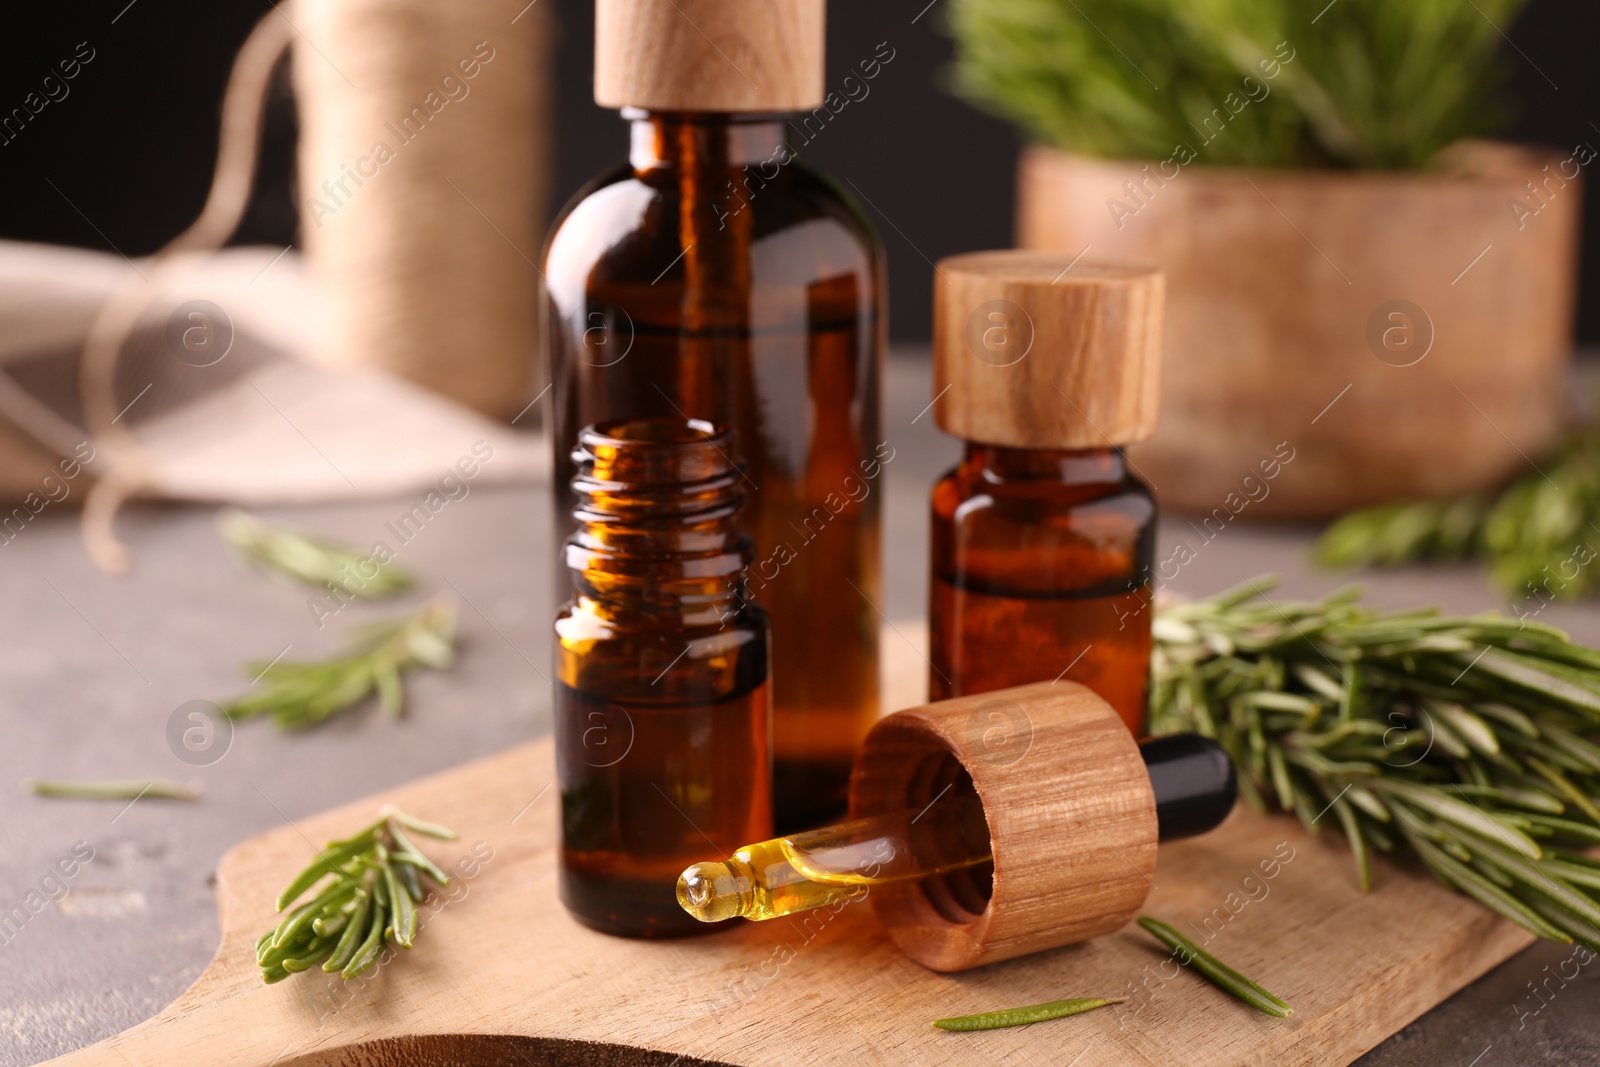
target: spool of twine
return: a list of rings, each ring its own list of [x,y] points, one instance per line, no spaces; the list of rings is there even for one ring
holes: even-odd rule
[[[400,375],[494,417],[517,417],[542,386],[536,353],[536,270],[548,179],[547,5],[510,0],[296,0],[293,74],[300,114],[299,189],[301,243],[325,303],[325,330],[314,358],[330,366],[375,368]]]

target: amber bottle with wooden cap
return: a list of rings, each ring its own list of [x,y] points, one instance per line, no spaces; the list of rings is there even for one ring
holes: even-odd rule
[[[580,427],[601,420],[646,416],[706,419],[735,429],[744,447],[745,528],[755,542],[748,586],[770,613],[775,639],[775,800],[779,827],[817,825],[843,814],[851,758],[878,711],[879,504],[885,463],[894,453],[878,436],[884,273],[882,251],[865,217],[834,185],[799,162],[787,139],[785,115],[800,112],[799,126],[833,120],[822,106],[824,0],[597,0],[595,95],[602,106],[620,108],[631,125],[629,161],[580,190],[555,225],[544,254],[543,329],[551,363],[557,516],[569,515],[570,452]]]
[[[1085,684],[1111,703],[1136,735],[1144,734],[1151,621],[1150,580],[1156,513],[1152,492],[1132,471],[1121,446],[1149,437],[1156,425],[1164,280],[1154,267],[1100,264],[1037,252],[1002,251],[953,256],[940,262],[935,281],[934,415],[940,428],[966,441],[962,462],[935,485],[932,495],[930,695],[937,700],[1038,681],[1069,680]]]
[[[769,919],[867,897],[894,940],[913,959],[938,971],[960,970],[1109,933],[1134,918],[1151,887],[1158,843],[1204,833],[1223,822],[1236,800],[1234,770],[1221,746],[1199,735],[1171,735],[1136,744],[1115,710],[1089,690],[1071,682],[1044,682],[897,712],[875,725],[859,753],[852,785],[852,822],[742,847],[723,859],[698,862],[685,871],[677,886],[680,905],[705,923],[737,917]]]
[[[554,721],[562,815],[560,894],[579,922],[608,933],[644,938],[704,931],[676,907],[673,889],[680,870],[713,840],[730,847],[771,833],[769,645],[765,612],[740,594],[751,542],[737,527],[744,482],[735,464],[733,435],[708,423],[678,419],[638,419],[602,424],[583,430],[574,458],[577,529],[564,549],[574,595],[554,623],[557,640]]]

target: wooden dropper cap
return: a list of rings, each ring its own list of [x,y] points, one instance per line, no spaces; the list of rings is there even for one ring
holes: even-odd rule
[[[942,259],[935,270],[934,353],[936,423],[949,434],[977,443],[1016,448],[1061,449],[1103,448],[1148,439],[1157,423],[1165,279],[1155,266],[1093,262],[1051,253],[1008,250],[963,254]]]
[[[986,883],[974,868],[916,882],[873,886],[869,900],[898,947],[918,962],[937,971],[956,971],[1065,945],[1114,931],[1135,918],[1152,885],[1159,833],[1156,796],[1138,744],[1112,707],[1086,687],[1066,681],[1036,684],[948,700],[895,713],[875,723],[858,752],[851,784],[851,815],[860,818],[937,803],[943,791],[977,791],[989,825],[993,859],[992,882]]]
[[[670,112],[753,113],[809,110],[822,104],[824,93],[825,0],[596,0],[595,101],[605,108],[633,107]]]

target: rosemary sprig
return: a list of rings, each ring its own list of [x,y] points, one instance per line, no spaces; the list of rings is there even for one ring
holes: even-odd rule
[[[185,801],[196,801],[202,796],[198,787],[162,778],[143,778],[142,779],[104,780],[28,779],[24,781],[24,788],[33,795],[56,798],[110,800],[132,800],[144,797]]]
[[[404,949],[411,949],[418,927],[416,907],[426,898],[425,879],[447,888],[451,879],[417,848],[406,831],[440,839],[455,840],[455,832],[392,810],[352,837],[328,842],[317,858],[294,878],[276,901],[280,914],[309,890],[321,886],[308,902],[295,908],[257,941],[257,961],[268,985],[320,963],[324,972],[339,972],[347,981],[374,967],[389,939]]]
[[[1453,499],[1399,503],[1351,512],[1328,527],[1313,547],[1314,560],[1328,567],[1398,566],[1421,561],[1446,561],[1475,558],[1488,564],[1492,580],[1505,591],[1527,597],[1575,600],[1600,592],[1600,567],[1590,566],[1600,552],[1600,427],[1589,427],[1572,434],[1536,471],[1511,484],[1492,500],[1476,494]]]
[[[229,508],[219,516],[219,529],[224,539],[251,563],[312,587],[344,593],[356,598],[377,599],[392,596],[410,589],[416,584],[414,576],[394,561],[383,562],[374,555],[361,553],[358,549],[268,523],[239,509]]]
[[[1167,923],[1142,915],[1138,920],[1139,925],[1173,950],[1182,965],[1191,965],[1200,974],[1219,988],[1262,1012],[1280,1018],[1289,1018],[1293,1013],[1292,1007],[1285,1001],[1208,953]]]
[[[991,1029],[1022,1025],[1075,1015],[1101,1007],[1124,1002],[1125,998],[1080,998],[1059,1000],[1011,1009],[993,1011],[934,1020],[933,1026],[946,1031],[961,1032]]]
[[[1452,561],[1466,558],[1475,550],[1487,505],[1480,497],[1470,496],[1452,500],[1426,500],[1388,504],[1349,513],[1328,526],[1313,547],[1313,557],[1319,565],[1332,568],[1371,566],[1399,566],[1419,560]]]
[[[446,602],[434,602],[415,614],[358,628],[346,653],[323,661],[248,662],[243,669],[261,687],[224,705],[223,710],[233,719],[270,715],[281,729],[296,729],[313,725],[364,701],[376,690],[382,708],[391,717],[398,717],[403,707],[402,672],[419,664],[443,670],[454,663],[455,608]]]
[[[1600,651],[1573,644],[1552,626],[1495,615],[1448,616],[1429,609],[1387,613],[1359,606],[1360,591],[1352,587],[1315,602],[1269,600],[1275,580],[1266,576],[1203,600],[1163,610],[1155,620],[1151,711],[1157,732],[1190,729],[1217,738],[1238,767],[1240,791],[1256,808],[1292,811],[1312,832],[1336,822],[1352,848],[1362,889],[1371,883],[1371,851],[1411,850],[1438,879],[1545,939],[1600,947],[1600,863],[1570,851],[1600,843],[1600,748],[1590,739],[1600,732]]]

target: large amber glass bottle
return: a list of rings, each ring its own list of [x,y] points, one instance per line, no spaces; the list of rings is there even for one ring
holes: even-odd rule
[[[643,419],[604,424],[583,431],[575,457],[576,530],[564,549],[574,595],[557,617],[555,728],[563,829],[560,875],[562,901],[580,922],[608,933],[644,937],[671,936],[703,930],[677,907],[674,887],[681,869],[706,851],[708,839],[730,849],[771,827],[769,643],[765,613],[743,595],[742,575],[750,559],[750,541],[736,525],[744,495],[731,435],[706,423],[676,419]]]
[[[684,8],[702,34],[666,4],[601,5],[597,49],[597,100],[623,109],[632,131],[628,161],[584,188],[560,217],[545,248],[543,316],[551,367],[556,487],[563,495],[571,470],[567,457],[580,427],[599,420],[644,416],[707,419],[736,430],[745,457],[746,527],[755,544],[749,587],[771,616],[774,643],[775,811],[780,831],[818,825],[843,815],[853,751],[877,714],[879,515],[883,465],[893,452],[878,439],[879,379],[884,332],[882,252],[866,219],[837,186],[797,161],[780,111],[808,110],[822,100],[820,0],[732,3],[715,19],[701,0]],[[785,10],[795,18],[776,26],[764,22]],[[564,495],[555,511],[571,511]]]
[[[936,418],[941,428],[966,440],[963,461],[936,484],[932,494],[930,637],[930,695],[933,700],[1064,678],[1087,685],[1115,708],[1136,736],[1144,735],[1153,607],[1149,601],[1157,509],[1150,489],[1132,471],[1121,445],[1146,438],[1155,429],[1162,318],[1162,278],[1154,268],[1092,264],[1036,252],[998,252],[952,257],[941,262],[935,296]]]

